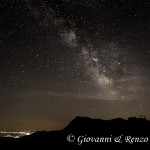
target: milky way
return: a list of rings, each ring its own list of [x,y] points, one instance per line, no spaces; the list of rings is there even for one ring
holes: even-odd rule
[[[79,62],[80,67],[82,66],[85,72],[84,73],[88,75],[92,80],[93,78],[93,83],[95,86],[96,94],[99,98],[103,97],[109,100],[128,100],[130,99],[129,95],[130,93],[132,97],[132,91],[140,92],[141,93],[143,89],[140,84],[141,80],[138,73],[138,69],[139,69],[136,63],[134,63],[130,64],[127,59],[127,54],[123,51],[128,51],[125,49],[120,49],[116,44],[112,42],[105,45],[103,45],[103,43],[101,48],[97,47],[93,47],[92,44],[88,43],[84,46],[78,42],[78,38],[73,30],[70,29],[69,31],[61,35],[65,44],[70,47],[79,49],[79,58],[80,64]],[[135,93],[133,93],[134,97],[134,99],[138,97],[140,95],[135,95]],[[137,83],[139,84],[137,87]],[[133,101],[133,96],[132,99]]]
[[[18,1],[12,0],[11,2],[3,1],[0,4],[0,27],[1,31],[0,36],[0,65],[1,69],[0,78],[0,130],[19,130],[59,129],[65,126],[69,120],[78,115],[106,119],[118,117],[126,118],[132,116],[144,115],[149,118],[150,116],[149,110],[150,106],[150,94],[149,90],[150,86],[150,41],[150,19],[149,10],[150,4],[148,0],[117,0],[113,1],[107,0],[62,0]]]

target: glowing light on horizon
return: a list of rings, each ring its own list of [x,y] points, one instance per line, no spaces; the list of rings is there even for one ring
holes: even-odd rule
[[[4,136],[1,137],[8,137],[15,138],[19,138],[23,136],[27,136],[33,133],[34,132],[28,131],[17,131],[13,132],[9,131],[0,131],[0,134]]]

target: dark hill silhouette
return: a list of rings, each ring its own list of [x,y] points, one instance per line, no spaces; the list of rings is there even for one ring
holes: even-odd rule
[[[28,147],[29,146],[39,147],[40,146],[44,147],[48,146],[53,149],[52,147],[55,147],[55,149],[93,149],[94,147],[109,146],[113,147],[113,146],[117,147],[118,146],[128,146],[126,147],[133,146],[150,146],[150,121],[147,120],[143,118],[133,118],[133,117],[126,120],[120,118],[109,120],[93,119],[86,117],[76,117],[75,119],[71,121],[69,125],[62,130],[54,131],[46,132],[48,131],[39,131],[32,134],[31,135],[22,137],[17,139],[11,138],[7,138],[1,137],[0,140],[0,146],[21,146],[23,145]],[[69,142],[66,140],[72,140],[70,141],[76,140],[73,142]],[[68,135],[70,135],[71,134],[70,138]],[[74,134],[75,138],[73,136]]]

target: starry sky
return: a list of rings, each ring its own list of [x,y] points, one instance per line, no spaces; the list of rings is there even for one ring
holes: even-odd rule
[[[145,115],[148,118],[150,118],[150,26],[150,4],[149,0],[49,0],[5,0],[0,1],[0,130],[18,130],[22,129],[29,130],[50,130],[61,129],[67,125],[75,116],[86,116],[94,118],[109,119],[118,117],[127,118],[133,116]]]

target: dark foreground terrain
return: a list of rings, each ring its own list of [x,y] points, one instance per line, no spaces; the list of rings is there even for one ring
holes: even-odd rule
[[[48,132],[44,131],[39,131],[32,134],[31,135],[22,137],[17,139],[11,138],[0,138],[0,147],[5,146],[5,147],[9,146],[12,148],[19,147],[21,148],[22,146],[28,148],[32,146],[33,147],[41,147],[44,149],[71,149],[69,150],[76,149],[104,149],[101,147],[108,147],[108,146],[112,148],[115,147],[141,147],[143,148],[147,146],[150,146],[150,121],[140,118],[130,118],[126,120],[119,118],[111,120],[92,119],[85,117],[77,117],[72,121],[71,121],[69,125],[62,130],[56,131],[52,131]]]

